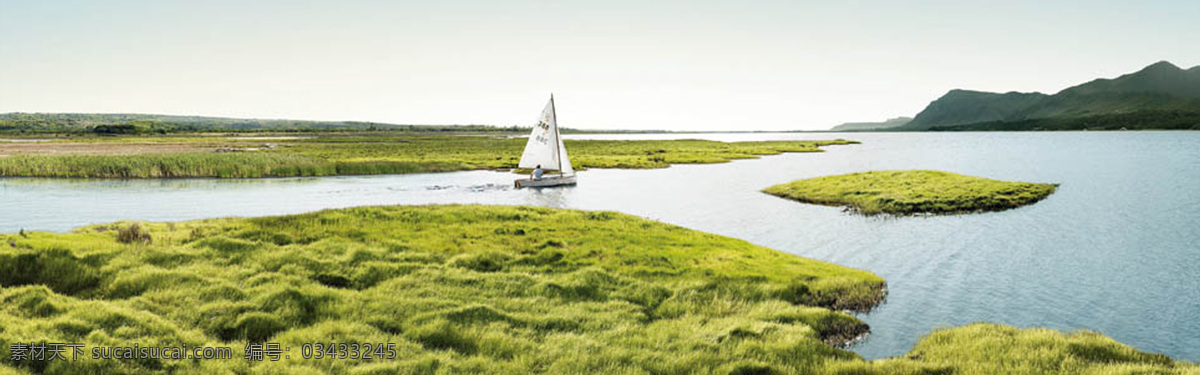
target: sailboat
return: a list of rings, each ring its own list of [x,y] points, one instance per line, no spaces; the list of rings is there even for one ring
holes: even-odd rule
[[[548,174],[539,179],[519,179],[514,181],[515,188],[534,187],[548,187],[570,185],[576,185],[577,178],[571,164],[558,129],[553,94],[541,115],[538,124],[534,126],[528,140],[517,168],[533,170],[539,166],[545,172],[559,172],[555,174]]]

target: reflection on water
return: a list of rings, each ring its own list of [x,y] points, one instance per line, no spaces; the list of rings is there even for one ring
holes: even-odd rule
[[[862,318],[872,326],[873,336],[854,349],[869,359],[902,354],[922,335],[937,327],[984,321],[1062,329],[1095,329],[1144,350],[1163,352],[1182,359],[1200,360],[1200,258],[1200,147],[1200,133],[1188,132],[1089,133],[839,134],[681,134],[673,137],[728,140],[845,138],[864,141],[863,145],[830,147],[826,153],[784,155],[712,165],[686,165],[657,170],[592,170],[581,172],[578,186],[558,189],[512,189],[513,173],[478,171],[413,175],[256,180],[168,180],[128,181],[0,179],[0,233],[23,229],[66,231],[75,226],[126,219],[162,221],[213,217],[285,214],[356,205],[456,203],[515,204],[619,211],[742,239],[779,250],[876,272],[888,280],[891,293],[886,304]],[[759,193],[760,188],[800,178],[880,169],[936,169],[999,179],[1062,183],[1058,191],[1047,200],[1020,209],[988,214],[905,218],[867,217],[848,214],[837,208],[800,204]],[[664,135],[620,135],[615,137],[654,138]]]

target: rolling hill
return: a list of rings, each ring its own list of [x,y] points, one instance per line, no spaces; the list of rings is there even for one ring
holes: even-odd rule
[[[1200,107],[1200,66],[1185,70],[1163,60],[1135,72],[1111,79],[1098,79],[1065,89],[1053,95],[1011,92],[1002,94],[955,89],[935,100],[906,125],[893,129],[903,131],[948,130],[1022,130],[1090,128],[1103,129],[1192,129],[1200,127]],[[1159,119],[1165,122],[1159,127]]]
[[[898,117],[896,118],[892,118],[882,122],[856,122],[844,123],[833,127],[829,130],[836,131],[853,131],[876,130],[890,129],[902,126],[913,120],[909,117]]]
[[[955,89],[933,102],[915,117],[913,121],[899,128],[899,130],[926,130],[933,126],[944,125],[953,125],[1007,120],[1020,116],[1021,112],[1040,102],[1046,98],[1046,94],[1036,93],[1023,93],[1011,92],[1003,94]]]
[[[1192,98],[1200,98],[1200,66],[1194,67],[1189,70],[1184,70],[1166,61],[1162,61],[1151,65],[1137,72],[1121,76],[1115,79],[1097,79],[1087,83],[1066,89],[1059,93],[1081,95],[1101,93],[1129,93],[1152,92]]]

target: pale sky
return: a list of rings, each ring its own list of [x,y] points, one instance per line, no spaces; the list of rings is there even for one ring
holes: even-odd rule
[[[117,112],[430,124],[532,125],[551,92],[555,94],[561,126],[588,129],[749,130],[816,130],[851,121],[873,121],[915,113],[950,89],[1053,92],[1098,77],[1112,77],[1164,59],[1186,68],[1200,64],[1200,1],[697,1],[213,1],[118,0],[114,1],[0,0],[0,112]]]

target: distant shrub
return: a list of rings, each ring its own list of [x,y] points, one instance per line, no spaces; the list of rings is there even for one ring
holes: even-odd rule
[[[205,238],[205,233],[201,227],[195,227],[190,230],[189,235],[187,242],[194,242]]]
[[[147,230],[142,227],[140,223],[133,223],[129,225],[118,229],[118,241],[125,244],[140,243],[150,243],[152,240],[151,236]]]
[[[93,132],[99,134],[138,134],[150,132],[150,128],[142,124],[128,123],[123,124],[101,125],[95,126],[92,130]]]

